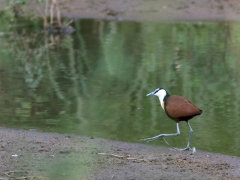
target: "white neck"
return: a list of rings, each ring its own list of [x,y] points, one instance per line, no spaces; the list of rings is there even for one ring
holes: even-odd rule
[[[163,109],[164,110],[165,110],[164,105],[164,99],[167,94],[167,92],[163,89],[160,90],[155,94],[154,95],[158,96],[160,101],[161,106]]]

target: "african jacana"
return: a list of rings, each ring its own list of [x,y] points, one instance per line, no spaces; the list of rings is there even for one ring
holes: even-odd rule
[[[179,122],[182,121],[186,121],[188,125],[189,129],[189,136],[188,140],[187,147],[182,149],[177,149],[180,150],[190,150],[190,144],[191,138],[193,131],[188,121],[189,120],[195,116],[200,115],[203,111],[199,109],[184,97],[176,95],[170,95],[165,89],[161,88],[157,88],[157,89],[147,95],[147,96],[154,95],[158,96],[160,101],[161,106],[169,118],[173,119],[176,123],[177,129],[177,133],[169,134],[160,134],[156,136],[150,138],[142,139],[144,141],[151,141],[155,140],[160,137],[175,136],[176,136],[180,135]]]

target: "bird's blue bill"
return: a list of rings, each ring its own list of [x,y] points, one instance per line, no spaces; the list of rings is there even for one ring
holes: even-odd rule
[[[154,95],[156,93],[161,89],[163,88],[158,88],[146,95],[147,96]]]
[[[154,93],[154,91],[146,95],[147,96],[153,95]]]

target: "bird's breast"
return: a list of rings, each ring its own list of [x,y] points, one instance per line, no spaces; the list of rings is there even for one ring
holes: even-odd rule
[[[160,99],[160,103],[163,110],[165,111],[165,102]]]

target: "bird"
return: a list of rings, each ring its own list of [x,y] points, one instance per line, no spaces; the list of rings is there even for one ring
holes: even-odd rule
[[[186,121],[189,128],[189,135],[187,144],[186,148],[173,148],[176,150],[191,150],[190,145],[191,138],[193,131],[189,123],[189,120],[198,115],[201,115],[202,111],[202,110],[197,107],[184,97],[183,96],[175,95],[171,95],[163,88],[157,88],[157,89],[151,92],[146,95],[147,96],[153,95],[158,96],[162,108],[165,112],[167,116],[176,122],[177,133],[167,134],[160,134],[153,137],[149,138],[142,139],[142,141],[146,141],[149,142],[158,139],[159,137],[178,136],[180,135],[179,122],[184,121]]]

